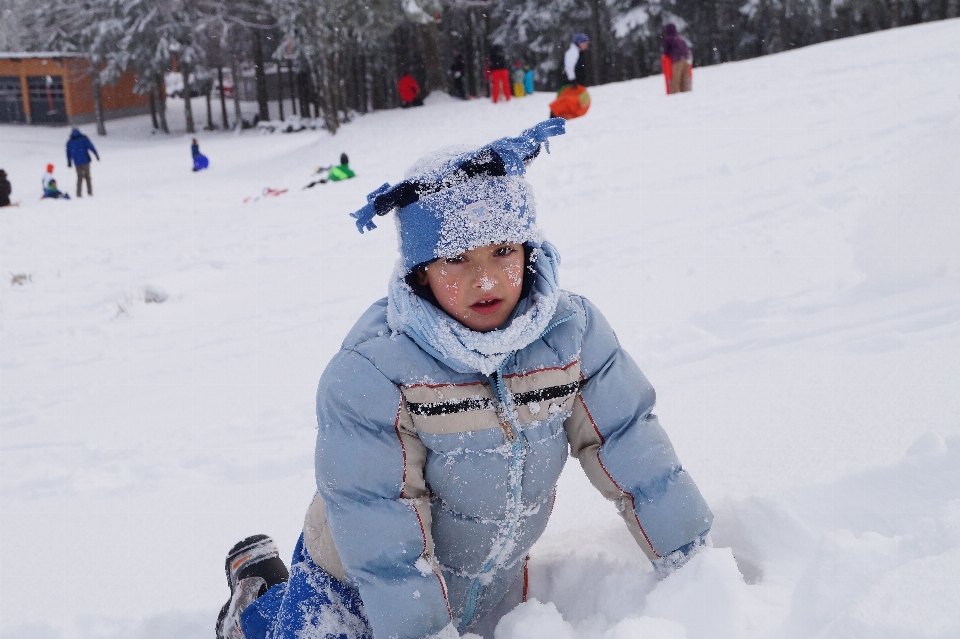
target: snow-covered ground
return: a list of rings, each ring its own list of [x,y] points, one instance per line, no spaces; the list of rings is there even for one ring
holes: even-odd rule
[[[532,553],[531,600],[503,620],[495,639],[947,638],[960,636],[960,60],[960,19],[869,35],[695,72],[694,93],[666,98],[660,76],[593,89],[593,107],[530,168],[542,226],[563,255],[562,285],[588,296],[603,310],[658,391],[658,415],[715,512],[714,547],[659,584],[612,508],[592,489],[575,462],[567,465],[550,527]],[[321,372],[357,316],[384,291],[396,253],[390,225],[361,237],[348,217],[380,183],[398,180],[412,160],[438,147],[511,135],[547,116],[548,93],[497,105],[432,96],[425,108],[362,116],[336,134],[198,134],[212,169],[191,174],[188,135],[152,136],[145,117],[112,123],[92,169],[96,196],[68,201],[38,201],[40,176],[50,160],[67,191],[74,189],[62,156],[67,130],[0,126],[0,166],[9,172],[20,207],[0,211],[0,633],[4,639],[209,639],[226,592],[222,555],[239,538],[257,532],[271,533],[289,555],[313,490],[314,388]],[[334,161],[344,150],[359,176],[354,180],[302,190],[313,167]],[[266,187],[291,190],[244,204]],[[183,129],[180,107],[171,101],[171,125]]]

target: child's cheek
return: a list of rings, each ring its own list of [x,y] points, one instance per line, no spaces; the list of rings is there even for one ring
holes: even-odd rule
[[[522,271],[523,273],[522,265],[516,265],[507,268],[506,272],[508,281],[510,282],[512,286],[520,286],[522,283]]]

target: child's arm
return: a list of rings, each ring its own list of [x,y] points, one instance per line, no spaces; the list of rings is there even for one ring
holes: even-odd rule
[[[359,589],[368,619],[376,637],[420,638],[437,633],[452,622],[444,582],[432,552],[433,547],[428,495],[423,477],[426,448],[406,427],[411,422],[397,386],[384,376],[367,358],[355,351],[343,349],[334,357],[321,378],[317,399],[318,433],[316,456],[317,487],[327,505],[327,516],[333,539],[349,581]]]
[[[690,475],[684,471],[666,433],[652,411],[655,401],[655,391],[633,360],[621,347],[611,327],[597,309],[587,299],[572,297],[581,304],[586,318],[586,326],[581,353],[581,390],[572,414],[565,423],[572,454],[578,458],[588,477],[603,495],[616,503],[630,531],[648,557],[654,562],[680,550],[685,551],[700,543],[709,531],[713,516]]]

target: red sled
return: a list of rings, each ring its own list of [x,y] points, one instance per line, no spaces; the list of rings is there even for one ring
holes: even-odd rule
[[[581,85],[566,86],[560,91],[556,100],[550,103],[550,110],[555,116],[570,120],[585,115],[589,109],[590,105],[590,96],[585,87]]]
[[[667,55],[663,54],[661,56],[661,64],[665,81],[666,94],[670,95],[670,85],[673,73],[672,68],[672,61]],[[692,80],[693,66],[691,63],[690,68],[690,73],[691,87],[692,85]]]

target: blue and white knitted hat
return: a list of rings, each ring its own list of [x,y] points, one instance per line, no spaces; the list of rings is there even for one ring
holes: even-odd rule
[[[526,130],[516,137],[500,139],[473,151],[433,157],[431,163],[413,166],[405,180],[393,186],[385,184],[367,196],[368,204],[352,215],[360,233],[377,228],[372,219],[396,209],[403,268],[409,272],[417,266],[444,257],[453,257],[473,248],[490,244],[510,242],[539,244],[541,240],[536,223],[535,205],[531,188],[523,177],[528,163],[539,154],[541,143],[546,143],[548,138],[565,133],[565,119],[553,118]]]

